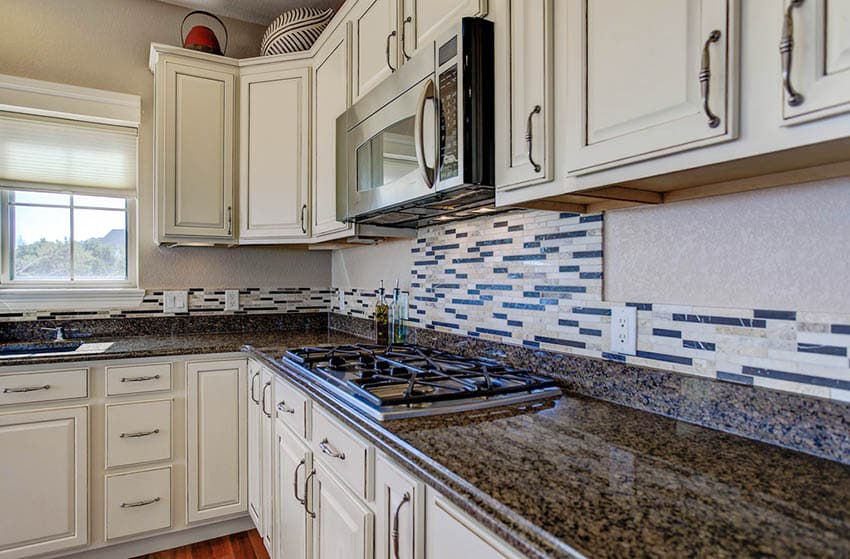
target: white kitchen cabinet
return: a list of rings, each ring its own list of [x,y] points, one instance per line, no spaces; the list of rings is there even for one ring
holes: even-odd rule
[[[424,557],[424,536],[425,532],[424,511],[424,486],[421,482],[409,475],[382,455],[378,454],[376,462],[376,559],[420,559]]]
[[[248,417],[247,422],[248,454],[247,458],[248,468],[248,512],[261,537],[264,535],[263,511],[262,464],[262,412],[260,396],[262,386],[261,381],[261,366],[254,361],[248,361]]]
[[[568,45],[566,60],[558,62],[567,66],[568,102],[567,111],[572,124],[565,156],[571,173],[579,174],[733,139],[737,136],[736,116],[738,43],[737,36],[739,13],[737,0],[656,0],[637,2],[617,0],[571,0],[568,5],[567,26]]]
[[[349,26],[341,26],[337,31],[322,47],[314,59],[313,118],[313,140],[312,151],[314,163],[312,167],[312,213],[311,234],[314,239],[331,239],[353,234],[354,226],[336,221],[336,120],[350,105],[350,89],[351,79],[349,49]]]
[[[398,38],[398,0],[361,0],[355,7],[351,17],[352,33],[352,54],[353,58],[352,93],[355,101],[361,97],[396,70],[401,60]]]
[[[782,5],[784,20],[780,45],[780,54],[784,71],[787,67],[790,73],[782,81],[782,106],[784,123],[789,124],[804,122],[850,110],[850,2],[819,0],[783,0]]]
[[[453,557],[467,559],[518,559],[522,558],[516,551],[500,541],[492,534],[440,495],[429,489],[426,501],[426,524],[428,532],[426,540],[426,556],[430,558]]]
[[[402,10],[400,39],[403,58],[408,59],[414,55],[418,50],[432,42],[444,31],[451,26],[456,25],[462,17],[471,16],[486,16],[488,12],[488,0],[401,0]]]
[[[553,41],[553,0],[490,0],[490,14],[494,22],[496,52],[495,57],[496,83],[505,84],[495,89],[495,111],[497,126],[501,128],[495,138],[496,168],[496,187],[508,190],[553,179],[554,155]]]
[[[312,518],[308,515],[305,505],[309,505],[310,494],[307,477],[312,470],[312,455],[307,446],[288,428],[286,424],[278,419],[275,423],[276,480],[275,501],[275,552],[272,556],[279,559],[307,559],[311,557],[312,545]]]
[[[67,550],[88,543],[88,407],[81,406],[45,411],[27,411],[0,415],[0,447],[3,453],[0,481],[0,558],[11,559]]]
[[[229,242],[235,239],[234,214],[236,83],[238,68],[233,62],[185,58],[152,50],[152,61],[155,77],[155,173],[157,204],[157,241],[162,243],[183,241]]]
[[[310,99],[310,76],[309,67],[275,66],[252,67],[250,73],[245,69],[240,77],[240,217],[239,244],[279,242],[303,242],[309,237]]]
[[[273,504],[274,494],[274,485],[273,481],[274,469],[274,391],[273,372],[262,366],[260,378],[261,388],[260,392],[261,420],[260,439],[261,453],[262,523],[263,528],[262,532],[263,542],[267,550],[272,554],[274,530],[273,526],[275,521]]]
[[[317,462],[313,479],[312,511],[315,515],[313,532],[313,559],[371,559],[374,555],[373,539],[374,531],[374,513],[339,482],[322,464]],[[448,555],[435,555],[432,557],[448,557]]]
[[[186,366],[187,438],[187,463],[188,521],[192,522],[212,519],[247,512],[247,363],[244,358],[218,361],[188,362]]]

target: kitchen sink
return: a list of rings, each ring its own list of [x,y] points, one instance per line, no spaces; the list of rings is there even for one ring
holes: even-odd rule
[[[37,342],[24,342],[0,345],[0,357],[7,356],[12,356],[57,353],[74,351],[84,344],[82,341],[41,341]]]

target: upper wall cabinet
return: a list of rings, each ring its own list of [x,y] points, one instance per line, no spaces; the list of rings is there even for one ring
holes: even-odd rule
[[[152,58],[156,88],[156,141],[157,241],[162,242],[189,240],[228,242],[234,239],[234,153],[237,67],[231,63],[208,60],[194,60],[189,64],[167,53]]]
[[[784,0],[782,7],[784,16],[780,48],[782,67],[783,120],[787,125],[844,112],[850,110],[850,2],[844,1],[810,0]]]
[[[732,0],[658,0],[635,2],[612,0],[571,1],[567,22],[570,45],[566,63],[568,74],[568,112],[575,127],[569,135],[568,159],[570,172],[581,174],[605,167],[733,139],[737,133],[734,107],[736,103],[737,11]]]
[[[256,66],[244,71],[240,78],[240,213],[239,244],[272,242],[305,242],[309,237],[309,180],[310,72],[308,67],[276,64],[265,66]]]
[[[495,61],[496,83],[506,84],[495,89],[495,106],[497,126],[503,129],[496,135],[496,186],[507,190],[553,179],[554,118],[553,79],[553,0],[490,0],[490,14],[495,23]]]
[[[485,16],[488,12],[488,0],[400,0],[402,6],[400,39],[402,56],[405,61],[413,56],[418,50],[436,39],[438,34],[458,21],[461,17],[470,16]]]
[[[361,97],[397,69],[399,63],[398,34],[398,11],[397,0],[363,0],[357,3],[351,16],[353,65],[352,89],[355,101]]]

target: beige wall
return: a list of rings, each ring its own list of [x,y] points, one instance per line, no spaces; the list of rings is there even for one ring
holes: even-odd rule
[[[809,311],[850,312],[850,179],[836,179],[830,181],[778,188],[667,205],[610,212],[606,214],[604,232],[604,296],[605,300],[681,304],[701,306],[780,309]]]
[[[409,289],[410,281],[410,272],[413,262],[413,256],[410,251],[415,241],[406,239],[387,242],[374,246],[367,246],[334,251],[332,263],[333,286],[347,288],[377,288],[382,280],[387,288],[394,287],[397,278],[402,289]]]
[[[24,77],[140,95],[142,99],[142,123],[140,131],[139,203],[140,287],[152,288],[247,286],[326,286],[331,282],[330,254],[275,248],[159,248],[153,242],[153,77],[147,66],[150,42],[179,44],[179,25],[188,10],[152,0],[0,0],[0,73]],[[263,27],[226,19],[231,41],[227,54],[238,58],[258,55]]]

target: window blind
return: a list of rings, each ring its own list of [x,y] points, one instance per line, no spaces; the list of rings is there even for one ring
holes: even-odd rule
[[[136,128],[91,123],[10,112],[0,112],[0,186],[7,188],[68,192],[98,195],[136,197],[137,171],[137,149],[138,137]]]

